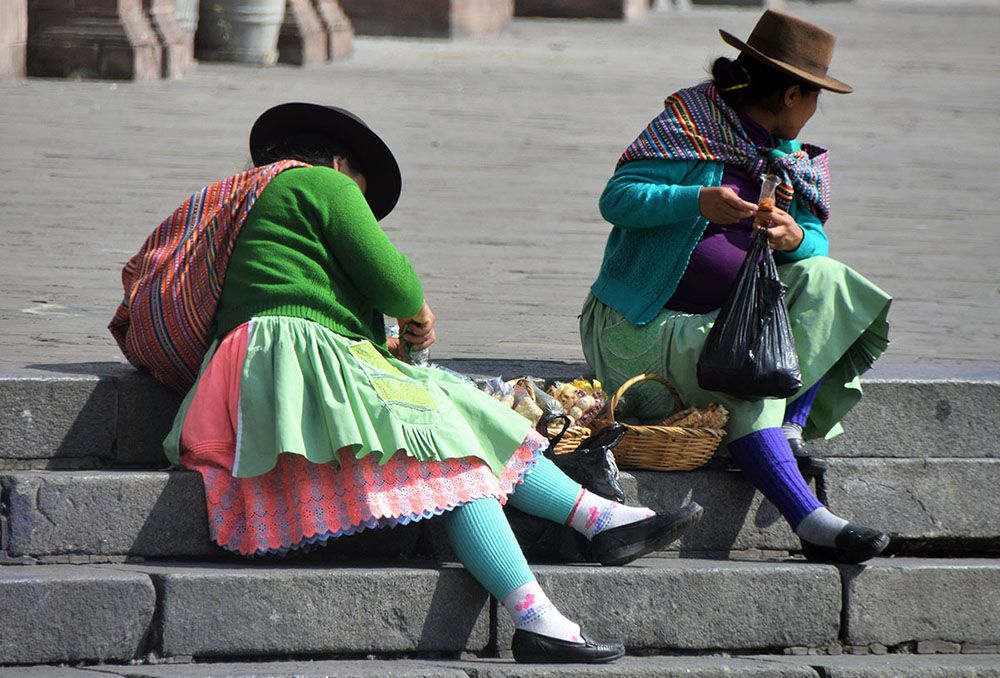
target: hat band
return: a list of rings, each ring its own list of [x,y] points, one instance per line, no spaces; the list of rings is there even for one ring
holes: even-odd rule
[[[753,35],[747,44],[769,58],[779,61],[808,72],[819,77],[827,77],[828,63],[820,63],[807,58],[800,53],[787,51],[781,44],[772,43],[762,44],[760,40],[753,40]]]

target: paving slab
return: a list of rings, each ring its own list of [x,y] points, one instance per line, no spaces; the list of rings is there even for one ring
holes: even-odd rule
[[[833,511],[864,524],[871,524],[893,535],[909,539],[975,539],[1000,542],[1000,508],[996,501],[996,489],[1000,484],[1000,459],[928,459],[831,459],[823,483],[826,501]]]
[[[824,678],[995,678],[1000,676],[1000,655],[969,656],[965,655],[943,655],[927,656],[900,654],[888,654],[876,656],[846,656],[776,657],[768,660],[773,665],[796,666],[807,666],[816,670],[818,675]]]
[[[5,131],[0,166],[5,195],[0,200],[0,315],[4,346],[0,366],[52,371],[76,363],[121,360],[105,326],[121,296],[119,269],[152,229],[189,195],[208,182],[240,170],[247,159],[246,133],[259,111],[283,100],[313,100],[349,106],[386,137],[401,162],[405,187],[399,206],[382,224],[422,275],[429,301],[439,317],[439,340],[431,355],[443,358],[531,358],[581,362],[576,319],[599,265],[608,229],[596,210],[598,197],[622,150],[658,111],[666,94],[702,79],[713,56],[735,54],[718,38],[718,27],[748,36],[761,8],[695,8],[685,11],[650,11],[641,22],[515,20],[500,37],[472,40],[428,41],[358,38],[351,59],[308,69],[203,63],[183,80],[131,83],[19,80],[0,83],[0,126]],[[1000,234],[995,227],[995,152],[983,139],[1000,138],[1000,56],[994,48],[1000,29],[1000,7],[993,1],[860,0],[848,3],[785,2],[785,8],[838,34],[833,70],[857,89],[850,97],[825,94],[803,137],[832,150],[834,208],[829,227],[833,253],[893,294],[892,345],[880,364],[996,365],[1000,333],[1000,297],[997,292]]]
[[[879,643],[888,647],[914,641],[946,641],[990,645],[1000,644],[1000,566],[995,560],[975,559],[956,559],[878,558],[863,566],[843,566],[845,599],[843,639],[846,644],[857,645]]]
[[[107,667],[107,670],[127,678],[362,678],[469,678],[469,674],[461,668],[448,666],[436,661],[399,659],[395,660],[339,660],[258,662],[178,664],[126,667]],[[93,673],[88,678],[100,678],[105,674]],[[105,667],[94,667],[103,672]]]
[[[150,578],[142,573],[110,570],[94,567],[50,565],[46,566],[0,566],[0,664],[27,664],[90,661],[128,661],[144,653],[156,603],[156,595]]]
[[[35,666],[0,667],[0,678],[106,678],[110,676],[124,676],[117,672],[113,669],[107,669],[95,670],[47,665]]]
[[[116,422],[116,392],[114,383],[108,379],[92,376],[77,376],[69,378],[11,379],[0,377],[0,458],[18,460],[59,458],[108,460],[112,456]]]
[[[129,571],[147,573],[156,584],[160,614],[158,631],[162,656],[252,656],[350,653],[453,652],[484,650],[490,640],[488,594],[460,567],[430,567],[400,566],[398,561],[361,567],[342,567],[167,564],[131,567]]]
[[[7,556],[47,560],[53,557],[94,556],[193,558],[197,557],[230,558],[227,553],[210,541],[202,479],[199,473],[179,470],[151,472],[125,471],[27,471],[0,473],[0,486],[4,492],[6,525],[3,547]],[[313,554],[325,560],[412,555],[418,550],[424,525],[419,522],[386,530],[370,530],[337,540]],[[626,478],[625,484],[635,496],[635,483]]]
[[[0,475],[0,482],[7,504],[7,555],[35,557],[64,554],[155,556],[170,555],[205,556],[220,553],[209,541],[202,480],[196,472],[41,471],[37,472],[17,472]]]
[[[534,566],[538,580],[561,612],[578,621],[595,637],[616,637],[635,650],[745,650],[800,646],[825,647],[838,638],[841,608],[841,580],[834,566],[800,563],[760,563],[720,560],[643,558],[626,567]],[[508,647],[513,633],[512,623],[501,609],[496,618],[498,647]]]
[[[984,374],[957,379],[957,374],[950,379],[935,378],[926,372],[922,378],[901,373],[892,378],[880,377],[863,380],[864,398],[845,418],[843,424],[846,433],[830,440],[812,442],[816,453],[824,456],[921,458],[926,457],[981,457],[1000,458],[1000,400],[1000,370],[991,375]]]

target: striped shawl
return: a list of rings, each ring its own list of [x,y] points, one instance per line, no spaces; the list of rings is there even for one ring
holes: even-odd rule
[[[778,150],[756,146],[747,135],[736,111],[724,103],[712,82],[703,84],[678,91],[665,100],[665,110],[653,120],[620,157],[617,167],[631,161],[646,159],[713,160],[741,166],[756,180],[769,171],[780,176],[781,184],[776,192],[776,205],[787,212],[796,193],[824,224],[829,217],[830,185],[826,149],[804,144],[801,149],[787,154]]]
[[[109,329],[129,362],[137,368],[148,370],[153,377],[177,391],[185,392],[193,385],[214,330],[214,320],[231,254],[241,227],[255,202],[269,182],[283,170],[307,165],[301,162],[286,160],[241,173],[211,184],[190,197],[153,231],[136,255],[127,262],[122,272],[124,297],[109,325]]]

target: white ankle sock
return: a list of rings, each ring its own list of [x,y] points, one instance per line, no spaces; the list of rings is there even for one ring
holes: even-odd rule
[[[784,435],[787,440],[796,439],[802,439],[802,427],[796,423],[786,422],[781,427]]]
[[[633,507],[608,500],[585,489],[581,493],[576,505],[568,521],[569,526],[589,539],[593,539],[596,534],[604,530],[646,519],[655,515],[654,511],[646,507]]]
[[[795,533],[801,538],[818,545],[829,547],[834,546],[836,537],[848,522],[834,514],[824,507],[819,507],[806,516],[795,529]]]
[[[502,603],[510,615],[516,628],[546,636],[574,642],[582,642],[580,626],[564,617],[548,598],[537,582],[533,580],[513,590],[504,597]]]

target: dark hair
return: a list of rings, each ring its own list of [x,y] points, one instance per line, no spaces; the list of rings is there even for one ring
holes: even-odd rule
[[[288,159],[295,160],[313,165],[329,166],[335,156],[345,157],[353,169],[364,174],[363,168],[356,156],[340,141],[316,133],[300,133],[288,137],[264,149],[260,155],[259,162],[261,166]]]
[[[798,84],[804,93],[810,93],[821,88],[753,58],[740,54],[735,61],[722,56],[715,60],[711,69],[713,81],[723,101],[731,107],[737,108],[745,104],[762,102],[776,95],[783,95],[788,88]]]

